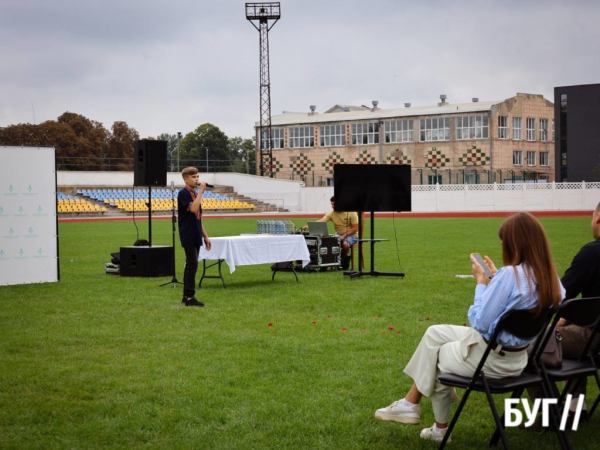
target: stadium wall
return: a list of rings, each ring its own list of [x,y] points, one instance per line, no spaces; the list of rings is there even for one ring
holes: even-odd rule
[[[414,212],[502,211],[523,211],[593,210],[600,201],[600,182],[579,182],[575,183],[544,183],[453,185],[413,185],[412,190],[412,207]],[[333,194],[333,187],[304,187],[301,182],[267,178],[237,173],[202,173],[199,178],[212,184],[231,186],[238,193],[245,196],[270,203],[294,212],[315,213],[324,212],[330,210],[329,199]],[[130,187],[133,183],[133,172],[58,172],[58,187]],[[168,185],[173,180],[178,187],[183,185],[180,173],[168,173],[167,180]]]

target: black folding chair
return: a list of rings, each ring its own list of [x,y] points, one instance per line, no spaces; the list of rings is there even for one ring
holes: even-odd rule
[[[486,349],[472,377],[468,377],[452,374],[444,374],[439,376],[440,382],[445,385],[465,389],[466,391],[462,398],[440,445],[440,450],[444,448],[461,413],[471,392],[476,391],[485,393],[496,424],[496,430],[490,441],[490,446],[497,444],[498,439],[502,439],[505,450],[509,448],[504,429],[504,414],[501,419],[494,402],[492,394],[499,394],[512,393],[512,398],[520,398],[525,389],[539,385],[544,385],[542,376],[537,361],[530,360],[530,370],[525,371],[519,376],[496,379],[487,377],[483,369],[485,363],[491,351],[497,348],[497,338],[501,332],[505,331],[519,338],[529,340],[537,338],[548,325],[554,311],[550,309],[535,317],[530,310],[515,310],[507,312],[499,321]],[[563,440],[561,433],[556,431],[562,448],[568,448],[568,443]],[[556,417],[552,414],[551,419],[556,426]]]
[[[546,395],[558,398],[557,408],[560,410],[565,401],[566,395],[578,386],[583,377],[594,376],[597,384],[600,389],[600,378],[598,374],[598,368],[591,347],[593,341],[598,332],[600,325],[600,297],[585,298],[568,300],[562,303],[557,312],[552,323],[552,329],[562,317],[571,324],[583,327],[590,327],[592,331],[577,360],[563,358],[561,367],[554,368],[546,367],[541,360],[541,369],[547,389]],[[556,381],[567,381],[560,395],[557,390]],[[539,351],[544,348],[550,336],[546,336],[544,342]],[[592,414],[599,402],[597,398],[591,410]]]

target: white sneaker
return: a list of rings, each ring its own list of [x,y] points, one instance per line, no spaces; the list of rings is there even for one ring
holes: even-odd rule
[[[420,420],[420,405],[417,404],[409,407],[404,405],[401,399],[396,401],[387,407],[378,409],[375,413],[375,418],[384,421],[388,421],[409,424],[419,424]]]
[[[442,441],[446,433],[447,429],[441,429],[440,431],[436,431],[433,425],[432,427],[423,429],[420,434],[420,437],[427,440],[432,440],[438,442]],[[447,442],[451,442],[451,436],[449,436]]]

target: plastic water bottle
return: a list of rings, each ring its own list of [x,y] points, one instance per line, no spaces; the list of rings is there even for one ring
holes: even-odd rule
[[[262,221],[258,220],[256,222],[256,230],[257,234],[260,234],[261,232],[261,222]]]

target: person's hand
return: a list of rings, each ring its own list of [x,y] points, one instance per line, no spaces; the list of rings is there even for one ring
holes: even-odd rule
[[[198,184],[198,185],[200,189],[201,190],[205,190],[207,186],[206,187],[207,183],[204,181],[203,181]]]
[[[495,265],[493,261],[486,255],[484,256],[484,260],[486,264],[490,270],[493,276],[494,275],[495,275],[498,270]]]
[[[472,255],[470,259],[472,263],[472,273],[476,280],[477,284],[484,284],[488,281],[486,277],[483,269],[475,259]]]
[[[205,238],[204,240],[205,246],[208,252],[209,251],[210,251],[212,247],[212,244],[209,238]]]
[[[567,325],[567,321],[563,318],[560,318],[556,325],[556,327],[562,327],[566,325]]]

